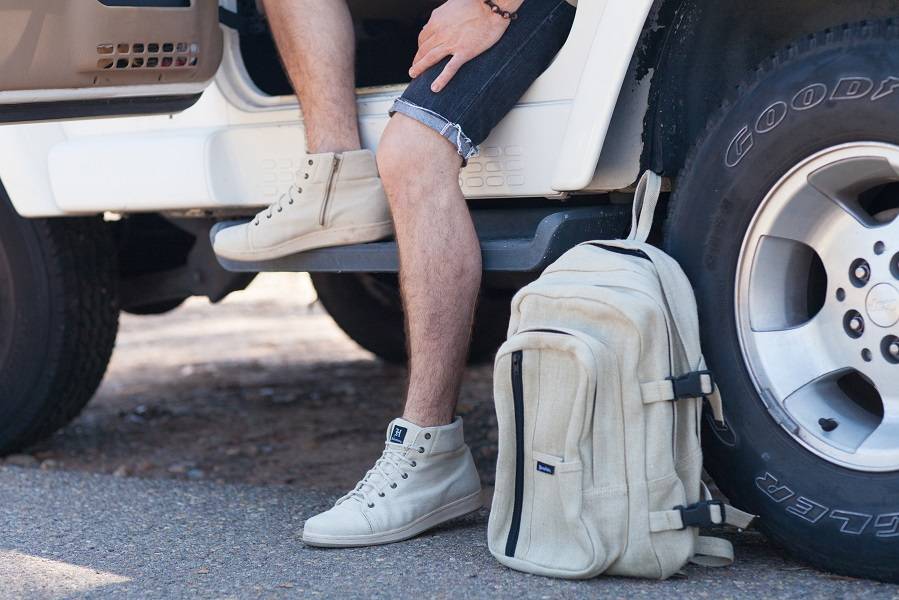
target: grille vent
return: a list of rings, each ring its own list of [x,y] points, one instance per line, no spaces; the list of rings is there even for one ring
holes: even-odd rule
[[[97,53],[100,57],[97,62],[98,70],[149,69],[185,69],[196,68],[199,63],[200,48],[198,43],[176,42],[136,42],[132,43],[114,43],[98,44]]]

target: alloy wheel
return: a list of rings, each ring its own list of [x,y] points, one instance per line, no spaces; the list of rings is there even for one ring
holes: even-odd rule
[[[736,316],[742,353],[751,376],[770,414],[793,438],[813,452],[835,464],[861,471],[899,471],[899,217],[899,147],[884,143],[862,142],[831,147],[798,164],[776,184],[761,204],[743,242],[736,279]]]

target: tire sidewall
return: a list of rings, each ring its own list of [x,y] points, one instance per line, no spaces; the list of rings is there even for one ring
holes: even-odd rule
[[[704,349],[722,390],[731,431],[721,431],[705,422],[706,465],[730,500],[760,515],[760,526],[771,536],[812,562],[838,570],[888,579],[898,576],[889,572],[899,556],[899,473],[863,473],[835,466],[806,450],[776,423],[762,403],[743,360],[735,317],[735,275],[743,238],[764,196],[797,163],[823,149],[848,142],[879,141],[899,144],[899,78],[899,59],[894,42],[872,40],[813,50],[774,69],[745,90],[740,99],[724,112],[723,118],[709,130],[690,161],[672,202],[666,243],[673,256],[680,260],[695,286],[702,320]],[[857,97],[839,97],[849,91],[851,78],[861,82]],[[871,81],[871,90],[862,96],[866,82]]]
[[[407,360],[406,336],[403,309],[398,279],[395,275],[359,273],[312,273],[312,280],[323,306],[343,331],[358,344],[386,361],[398,364],[405,364]],[[510,311],[512,291],[482,289],[474,320],[469,355],[469,364],[479,364],[489,362],[505,338]]]
[[[0,297],[0,421],[0,441],[22,436],[9,433],[20,429],[20,423],[30,423],[43,407],[29,399],[46,395],[50,382],[41,375],[52,366],[46,364],[47,356],[52,356],[53,334],[60,330],[58,312],[53,310],[50,301],[51,292],[45,256],[34,224],[16,215],[9,204],[0,196]]]

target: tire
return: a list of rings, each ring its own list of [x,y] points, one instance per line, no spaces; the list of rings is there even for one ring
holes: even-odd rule
[[[107,229],[99,219],[86,218],[25,220],[17,215],[0,185],[0,455],[16,452],[49,435],[72,420],[93,396],[105,372],[115,341],[118,325],[117,276],[114,245]]]
[[[774,356],[765,356],[755,336],[780,331],[755,323],[749,332],[741,315],[757,306],[793,303],[793,289],[807,294],[802,325],[828,323],[817,318],[839,301],[830,294],[850,276],[838,258],[828,261],[790,241],[789,232],[757,239],[764,243],[811,255],[802,279],[788,278],[774,286],[772,278],[754,276],[744,288],[741,268],[758,257],[744,249],[772,205],[762,203],[771,192],[771,203],[785,194],[780,182],[811,156],[832,156],[828,149],[870,141],[889,148],[899,142],[899,29],[893,21],[841,27],[808,38],[769,60],[710,123],[690,155],[671,201],[665,232],[666,248],[680,262],[695,286],[703,330],[703,346],[725,399],[726,427],[716,426],[707,415],[703,427],[706,468],[733,503],[760,516],[757,526],[791,554],[818,567],[841,574],[899,582],[899,470],[856,465],[841,458],[821,420],[817,434],[799,415],[801,407],[780,398],[758,382],[776,380],[777,367],[764,371],[753,366]],[[829,402],[835,411],[850,401],[874,415],[877,406],[865,408],[857,393],[871,388],[854,380],[859,387],[822,388],[818,384],[797,388],[809,402]],[[783,373],[802,372],[831,347],[811,345],[792,347]],[[899,387],[899,364],[890,364],[875,350],[872,362],[889,389],[875,388],[877,394],[894,394]],[[877,212],[883,223],[896,216],[896,186],[890,183],[889,194],[866,200],[865,210]],[[853,340],[843,328],[833,327],[832,344],[856,349],[870,337]],[[760,273],[789,272],[783,262],[753,263]],[[875,275],[899,289],[899,272],[882,268]],[[899,234],[885,240],[888,252],[880,261],[899,249]],[[742,303],[751,289],[769,289],[770,294]],[[833,235],[824,256],[846,239]],[[868,326],[878,337],[896,329]],[[799,196],[791,196],[792,210],[799,210]],[[848,177],[863,177],[859,169],[846,171]],[[850,370],[826,377],[850,377]],[[863,443],[854,449],[861,461]],[[848,164],[835,159],[832,166]],[[825,205],[812,204],[816,212]]]
[[[344,332],[361,346],[386,361],[399,364],[406,363],[407,357],[404,318],[397,275],[351,273],[345,274],[317,273],[311,275],[313,284],[324,307]],[[476,314],[469,357],[469,363],[477,364],[489,361],[505,339],[510,314],[511,292],[483,290]]]

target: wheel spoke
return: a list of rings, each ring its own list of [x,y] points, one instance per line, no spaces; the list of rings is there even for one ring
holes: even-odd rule
[[[855,452],[858,454],[864,454],[871,457],[895,458],[897,445],[899,445],[899,418],[893,417],[888,419],[886,415],[881,423],[862,443]]]
[[[802,185],[794,194],[770,228],[767,235],[788,239],[804,244],[812,248],[826,264],[832,259],[844,262],[847,254],[867,246],[868,227],[848,206],[810,185]]]
[[[809,174],[808,179],[809,184],[831,198],[838,199],[848,205],[855,205],[859,195],[877,185],[899,180],[899,173],[893,167],[889,160],[882,156],[871,155],[867,156],[858,156],[837,160],[815,170]]]
[[[894,380],[890,388],[885,388],[882,386],[878,386],[884,408],[885,417],[899,422],[899,388],[895,381],[895,377],[899,374],[894,374]],[[899,436],[895,440],[899,443]],[[895,369],[896,367],[889,367]]]
[[[834,357],[827,333],[822,326],[822,314],[805,324],[794,328],[769,331],[757,331],[753,333],[759,361],[763,363],[770,390],[781,402],[803,387],[829,374],[848,368],[847,364]]]

